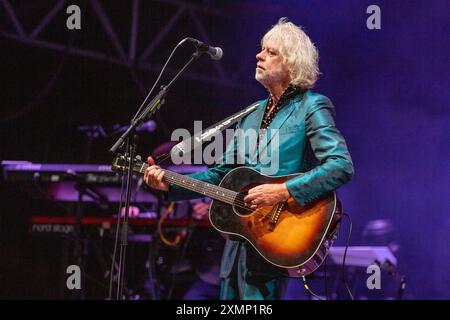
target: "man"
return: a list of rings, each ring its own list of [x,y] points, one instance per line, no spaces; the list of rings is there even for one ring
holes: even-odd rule
[[[269,130],[277,130],[277,159],[272,159],[268,166],[278,166],[276,175],[284,175],[303,172],[304,174],[281,184],[263,184],[250,189],[244,201],[254,209],[283,202],[291,196],[302,206],[336,189],[351,179],[353,175],[353,165],[344,139],[336,127],[334,120],[334,107],[327,97],[311,91],[318,77],[318,53],[314,45],[301,28],[283,18],[263,36],[261,50],[256,56],[257,61],[255,78],[269,91],[269,98],[259,101],[259,107],[240,121],[236,127],[245,130],[258,130],[259,134],[256,143],[258,153],[273,141],[263,142]],[[247,241],[236,236],[232,236],[227,240],[223,254],[221,268],[221,299],[281,299],[287,281],[281,276],[276,267],[265,261]],[[152,164],[145,173],[145,180],[151,187],[161,190],[169,191],[169,196],[174,198],[193,197],[194,193],[170,186],[162,182],[163,171]],[[191,175],[192,177],[217,185],[224,175],[237,165],[224,161],[209,170]],[[256,170],[262,172],[267,168],[267,162],[261,159],[255,163],[249,159],[255,159],[245,151],[237,150],[237,143],[231,143],[227,148],[224,157],[237,154],[242,155],[246,165],[251,166]],[[153,160],[149,157],[149,163],[153,164]]]

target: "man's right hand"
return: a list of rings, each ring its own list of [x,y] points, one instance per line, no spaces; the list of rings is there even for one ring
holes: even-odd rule
[[[160,167],[156,166],[152,157],[148,157],[147,162],[149,166],[146,170],[144,176],[144,180],[148,186],[149,186],[154,189],[165,191],[168,191],[168,184],[162,181],[164,174],[164,172]]]

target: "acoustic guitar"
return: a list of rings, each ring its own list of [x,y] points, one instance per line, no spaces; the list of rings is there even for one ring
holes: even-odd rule
[[[249,167],[237,167],[226,174],[218,186],[189,177],[169,170],[165,170],[163,181],[198,193],[213,199],[210,209],[209,216],[212,226],[220,232],[230,235],[236,235],[245,239],[250,243],[262,257],[272,264],[282,268],[289,276],[298,277],[308,275],[318,268],[324,260],[333,242],[337,235],[342,215],[341,205],[334,191],[304,206],[299,205],[293,197],[282,203],[253,210],[243,200],[249,189],[261,184],[283,183],[302,174],[296,174],[272,177],[264,175]],[[113,161],[112,170],[118,172],[127,172],[129,165],[129,158],[119,154]],[[149,165],[136,158],[132,164],[132,171],[144,174]]]

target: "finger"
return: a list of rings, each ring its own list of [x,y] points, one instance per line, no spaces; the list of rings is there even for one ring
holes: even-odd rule
[[[256,187],[252,188],[248,191],[248,194],[251,194],[256,192],[258,191],[254,189],[256,189]]]
[[[257,203],[258,208],[260,208],[266,206],[267,202],[264,198],[262,199],[260,199]]]
[[[148,176],[152,178],[153,177],[155,176],[155,172],[159,169],[157,168],[159,167],[153,166],[149,168],[148,172]]]
[[[150,184],[151,177],[150,170],[147,170],[145,175],[144,178],[145,182],[148,184]]]
[[[150,155],[147,159],[147,163],[151,166],[156,164],[155,163],[152,157]]]
[[[158,168],[156,169],[155,169],[152,175],[155,181],[157,181],[160,174],[162,170]]]
[[[155,166],[151,166],[147,168],[144,175],[144,178],[149,176],[153,174],[151,173],[155,170]]]
[[[153,185],[155,178],[154,179],[155,172],[157,167],[153,166],[151,167],[150,167],[146,170],[146,174],[145,178],[144,178],[147,184],[151,186],[152,185]]]
[[[260,207],[259,201],[260,202],[257,198],[256,198],[252,200],[248,202],[247,201],[247,205],[249,205],[251,209],[256,209]]]
[[[260,186],[256,186],[251,189],[253,194],[255,192],[260,192],[263,188],[262,186],[264,185],[258,185]]]
[[[163,177],[165,172],[161,169],[160,169],[155,173],[156,179],[157,177],[158,182],[162,182]]]
[[[261,193],[254,193],[252,194],[248,194],[245,198],[244,196],[244,201],[246,202],[250,202],[260,197]]]
[[[147,168],[144,174],[144,180],[147,184],[148,183],[150,168]]]
[[[266,188],[267,184],[260,184],[262,185],[258,185],[252,188],[253,190],[253,192],[260,192],[264,190]]]
[[[151,186],[151,176],[149,175],[147,175],[145,179],[144,179],[147,184],[147,185]]]
[[[162,180],[162,178],[161,173],[165,172],[161,169],[162,168],[156,167],[152,174],[152,178],[155,183],[161,182]],[[161,179],[159,178],[161,175]]]
[[[155,176],[155,175],[154,171],[153,173],[149,175],[149,180],[151,185],[154,186],[157,182],[157,180]]]

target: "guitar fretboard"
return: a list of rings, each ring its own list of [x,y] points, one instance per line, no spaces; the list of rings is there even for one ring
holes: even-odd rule
[[[235,204],[235,201],[238,194],[237,192],[227,189],[205,182],[171,171],[163,169],[165,173],[163,178],[163,182],[170,184],[176,185],[183,188],[196,192],[231,205]],[[140,166],[134,168],[134,171],[144,174],[149,165],[144,163]]]

